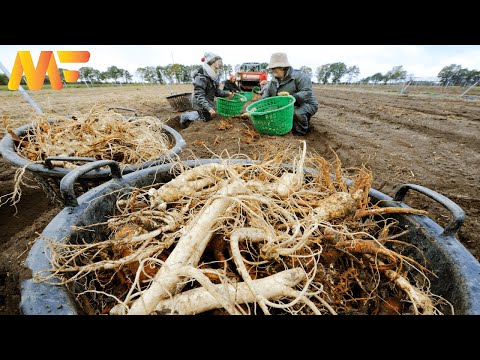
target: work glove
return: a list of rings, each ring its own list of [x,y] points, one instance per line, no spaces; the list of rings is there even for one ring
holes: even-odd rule
[[[288,96],[290,95],[289,92],[285,91],[280,91],[282,92],[279,92],[278,91],[277,96]]]

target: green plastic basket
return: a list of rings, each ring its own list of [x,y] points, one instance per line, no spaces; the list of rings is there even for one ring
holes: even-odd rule
[[[232,98],[228,99],[228,98],[217,97],[217,112],[222,116],[230,117],[240,115],[242,111],[244,103],[247,101],[246,97],[238,94],[235,94]]]
[[[248,101],[252,101],[253,93],[254,92],[240,92],[237,94],[245,96],[247,100]]]
[[[254,125],[257,131],[262,134],[273,135],[283,135],[291,131],[293,124],[294,107],[295,99],[292,95],[287,96],[278,96],[266,98],[253,103],[248,106],[246,110],[251,116]]]

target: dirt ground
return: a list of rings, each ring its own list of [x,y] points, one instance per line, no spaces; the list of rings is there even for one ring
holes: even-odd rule
[[[458,204],[466,212],[466,220],[458,234],[459,240],[476,258],[480,260],[480,141],[480,100],[476,95],[463,99],[448,93],[435,92],[433,88],[419,89],[403,96],[397,92],[355,88],[314,86],[314,92],[320,104],[318,112],[312,119],[313,131],[303,138],[288,134],[280,137],[255,134],[251,121],[238,118],[217,118],[210,122],[196,122],[186,129],[179,129],[178,114],[169,105],[165,97],[171,94],[165,86],[121,86],[108,88],[48,90],[29,93],[44,111],[68,115],[85,112],[97,103],[134,108],[141,114],[155,116],[180,131],[187,143],[181,155],[181,159],[200,158],[241,153],[256,158],[269,151],[280,150],[289,145],[297,147],[300,139],[305,139],[309,150],[318,152],[328,160],[333,160],[332,148],[338,155],[344,167],[359,167],[364,165],[372,170],[374,178],[373,187],[393,197],[397,185],[408,183],[419,184],[443,194]],[[22,265],[35,238],[62,208],[50,202],[42,190],[23,186],[21,199],[16,210],[7,204],[0,207],[0,314],[19,314],[20,279],[26,275]],[[4,119],[8,118],[12,128],[27,123],[32,112],[30,105],[16,92],[0,92],[0,116]],[[427,197],[410,192],[405,201],[408,205],[429,211],[430,217],[444,227],[450,219],[449,213]],[[0,197],[13,191],[13,178],[16,168],[0,157]],[[172,88],[177,93],[191,91],[190,84]]]

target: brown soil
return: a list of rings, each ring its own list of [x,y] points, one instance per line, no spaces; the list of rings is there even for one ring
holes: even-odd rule
[[[165,98],[169,93],[168,88],[160,86],[126,86],[109,88],[48,90],[31,93],[42,109],[68,115],[89,110],[95,104],[132,107],[142,114],[156,116],[181,132],[187,144],[181,155],[181,159],[200,158],[241,153],[255,159],[266,152],[281,150],[287,146],[298,147],[300,140],[305,139],[309,150],[317,152],[329,160],[333,159],[332,149],[338,154],[344,167],[359,167],[364,165],[372,170],[374,178],[373,188],[393,197],[397,185],[408,183],[419,184],[443,194],[458,204],[466,212],[466,220],[458,234],[459,240],[476,258],[480,260],[480,141],[480,100],[475,98],[462,99],[452,95],[435,96],[431,92],[401,95],[397,92],[384,92],[353,88],[314,86],[314,92],[320,104],[319,112],[312,118],[313,131],[303,138],[291,135],[277,136],[256,135],[251,121],[238,118],[217,118],[209,122],[196,122],[186,129],[179,129],[178,113],[172,110]],[[6,205],[0,207],[0,314],[19,314],[20,280],[27,274],[22,265],[35,238],[62,208],[49,201],[42,190],[23,186],[21,199],[17,206],[17,214],[12,206]],[[27,123],[31,109],[18,93],[1,92],[0,116],[11,118],[12,128]],[[408,205],[429,211],[431,218],[443,227],[450,219],[449,213],[427,197],[410,192],[405,201]],[[0,197],[13,191],[13,176],[16,168],[0,157]],[[191,85],[174,87],[176,93],[191,91]]]

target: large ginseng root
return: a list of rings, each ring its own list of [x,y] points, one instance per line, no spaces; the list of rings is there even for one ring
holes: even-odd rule
[[[284,199],[288,198],[291,194],[295,193],[302,186],[304,177],[304,168],[306,153],[306,142],[302,140],[303,148],[302,153],[299,160],[294,173],[284,173],[280,178],[274,185],[274,192],[276,192],[280,198]]]
[[[429,296],[424,293],[419,289],[415,286],[410,283],[406,278],[397,272],[393,270],[385,270],[385,275],[401,289],[407,294],[411,301],[416,315],[420,314],[427,315],[433,315],[435,312],[435,308]],[[380,260],[375,258],[368,254],[363,255],[373,262],[379,265],[386,265]]]
[[[152,207],[156,207],[162,203],[167,203],[175,201],[184,196],[195,196],[198,191],[206,187],[214,184],[218,181],[218,177],[223,178],[225,177],[225,172],[228,168],[225,164],[210,163],[193,168],[181,174],[167,183],[159,189],[150,189],[149,194]]]
[[[270,313],[265,303],[266,299],[261,290],[258,289],[251,277],[246,267],[239,248],[239,241],[246,239],[257,242],[264,241],[267,237],[266,231],[255,228],[241,228],[234,230],[231,236],[230,242],[233,259],[237,269],[251,293],[254,297],[254,301],[258,302],[258,303],[265,315],[269,315]]]
[[[285,240],[281,242],[271,236],[261,250],[264,258],[271,259],[278,259],[279,256],[285,256],[292,255],[306,245],[314,231],[318,229],[320,222],[330,222],[339,219],[343,219],[350,215],[354,214],[358,207],[357,202],[363,195],[363,190],[359,189],[352,194],[345,192],[337,192],[321,200],[317,201],[317,206],[312,210],[311,220],[305,227],[305,231],[301,235],[299,230]]]
[[[212,229],[217,222],[224,216],[227,209],[234,201],[229,197],[248,192],[243,181],[236,181],[230,184],[227,184],[221,187],[211,204],[206,205],[185,231],[185,235],[181,237],[176,246],[166,261],[155,276],[151,285],[147,290],[142,293],[141,297],[133,302],[128,314],[149,314],[153,312],[158,302],[174,293],[177,286],[181,279],[179,272],[181,268],[187,265],[196,266],[213,234]]]
[[[386,270],[384,274],[400,288],[405,291],[411,300],[414,307],[415,314],[433,315],[435,308],[430,298],[420,290],[409,282],[406,278],[402,276],[398,273],[392,270]]]
[[[363,196],[363,191],[359,189],[353,195],[347,192],[337,192],[318,202],[318,206],[314,209],[314,213],[319,221],[331,221],[335,219],[340,219],[344,218],[349,215],[354,213],[357,209],[357,200]]]
[[[249,285],[244,282],[233,284],[222,284],[214,285],[216,291],[233,303],[240,304],[251,303],[255,302],[258,296],[271,300],[279,298],[291,296],[292,288],[301,282],[306,279],[304,270],[300,268],[295,268],[280,272],[262,279],[255,280]],[[182,293],[168,299],[162,300],[158,303],[155,309],[157,313],[164,314],[171,314],[192,315],[223,307],[221,302],[205,288],[196,288]],[[256,293],[251,292],[250,285],[254,286]]]

